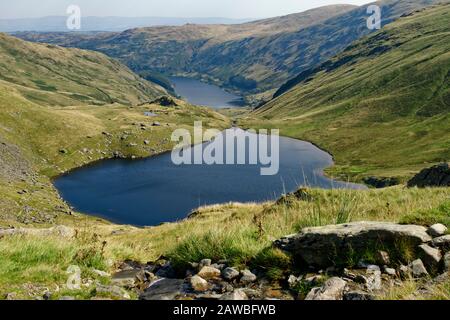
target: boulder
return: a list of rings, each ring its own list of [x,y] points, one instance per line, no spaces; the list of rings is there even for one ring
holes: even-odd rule
[[[346,285],[346,282],[340,278],[334,277],[326,281],[321,287],[313,288],[308,294],[305,300],[343,300],[343,296]]]
[[[411,270],[412,274],[415,278],[419,278],[428,276],[429,274],[423,263],[421,259],[417,259],[411,263],[409,267]]]
[[[186,289],[184,280],[180,279],[162,279],[154,282],[140,295],[139,300],[173,300],[184,297],[186,294]]]
[[[209,285],[208,282],[199,276],[197,274],[190,279],[190,283],[193,290],[199,292],[203,292],[208,290],[209,289]]]
[[[419,255],[424,264],[427,268],[427,270],[432,272],[432,273],[438,269],[440,261],[441,261],[442,257],[442,255],[439,249],[433,248],[426,244],[424,244],[419,246]]]
[[[428,234],[432,236],[433,237],[439,237],[444,235],[447,233],[448,229],[445,225],[441,224],[435,224],[428,229]]]
[[[367,268],[366,275],[366,287],[368,291],[376,291],[381,289],[382,285],[381,275],[381,271],[379,267],[377,266],[370,266]]]
[[[410,180],[407,185],[410,187],[417,187],[421,188],[428,187],[446,187],[450,186],[450,168],[448,163],[443,163],[432,167],[424,169]]]
[[[220,270],[213,267],[207,266],[203,266],[197,275],[206,280],[217,278],[219,278],[221,274],[221,272]]]
[[[274,245],[292,254],[296,258],[310,266],[321,268],[325,268],[332,265],[344,265],[348,263],[349,257],[364,256],[371,244],[374,248],[380,245],[393,248],[398,242],[407,243],[414,247],[432,240],[425,227],[413,225],[403,225],[385,222],[357,222],[345,224],[310,228],[303,229],[301,233],[296,235],[286,237],[276,241]]]
[[[396,276],[396,270],[393,268],[386,267],[385,269],[384,267],[384,272],[388,275],[394,277]]]
[[[245,270],[241,271],[241,277],[240,282],[241,282],[245,284],[251,283],[256,281],[257,280],[257,276],[250,271],[248,270]]]
[[[432,240],[432,244],[433,246],[442,250],[445,252],[446,252],[450,251],[450,235],[446,235],[434,239]]]
[[[222,276],[225,280],[230,281],[231,281],[238,277],[240,273],[239,272],[239,271],[234,268],[229,267],[222,270]]]
[[[122,288],[118,286],[113,285],[109,286],[105,285],[97,284],[95,291],[97,295],[105,296],[114,298],[115,299],[124,300],[128,300],[130,299],[130,295]]]

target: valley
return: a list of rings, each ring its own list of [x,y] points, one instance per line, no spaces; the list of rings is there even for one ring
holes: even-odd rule
[[[154,298],[147,290],[154,281],[168,281],[166,289],[193,282],[205,267],[216,275],[196,284],[205,288],[176,294],[188,299],[302,299],[334,277],[349,279],[371,276],[373,263],[383,275],[383,286],[372,290],[368,283],[350,292],[374,299],[449,299],[448,256],[446,245],[433,245],[438,236],[428,237],[429,227],[438,224],[446,229],[438,235],[447,237],[450,224],[449,169],[443,163],[450,161],[450,92],[448,75],[450,71],[450,6],[447,1],[386,0],[378,2],[384,12],[382,30],[370,32],[365,25],[366,8],[347,5],[328,6],[286,16],[232,25],[192,25],[140,28],[119,32],[79,33],[45,33],[23,32],[0,36],[0,299],[140,299]],[[181,128],[192,132],[195,120],[220,131],[231,128],[280,129],[282,137],[282,175],[266,179],[251,175],[249,167],[214,168],[203,166],[181,172],[167,158],[174,145],[170,134]],[[436,266],[421,256],[427,268],[419,278],[407,278],[400,272],[413,273],[419,255],[414,242],[392,247],[377,247],[339,262],[320,272],[305,264],[299,266],[292,255],[276,246],[286,235],[297,234],[306,228],[363,222],[394,224],[394,229],[411,227],[423,234],[421,244],[443,253]],[[72,289],[66,285],[68,270],[75,265],[80,269],[81,287]],[[394,182],[378,189],[361,185],[371,179]],[[236,269],[240,280],[231,281],[224,276],[226,267]],[[377,254],[387,250],[393,260],[382,264]],[[122,273],[131,272],[131,284],[123,284]],[[413,176],[422,184],[406,186]],[[233,105],[244,96],[245,106]],[[359,258],[370,264],[361,269]],[[416,174],[428,167],[431,174]],[[393,276],[384,270],[394,267]]]

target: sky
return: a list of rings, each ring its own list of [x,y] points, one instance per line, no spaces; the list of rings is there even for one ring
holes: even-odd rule
[[[374,1],[368,0],[264,0],[0,0],[0,19],[21,18],[30,18],[48,16],[65,16],[68,5],[79,5],[83,16],[93,16],[160,17],[220,17],[242,19],[271,17],[300,12],[313,8],[326,5],[342,3],[360,5]]]

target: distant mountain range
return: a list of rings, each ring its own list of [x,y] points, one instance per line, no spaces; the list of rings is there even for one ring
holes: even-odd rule
[[[233,19],[217,17],[197,18],[158,17],[93,17],[82,17],[80,31],[84,32],[97,31],[109,31],[118,32],[134,28],[158,26],[180,26],[186,24],[237,24],[251,21],[253,19]],[[49,17],[35,18],[11,19],[0,19],[0,32],[19,32],[24,31],[47,32],[61,32],[68,31],[66,25],[67,17],[63,16],[47,16]]]
[[[258,101],[268,99],[283,84],[305,71],[319,65],[339,53],[356,40],[375,31],[367,29],[367,5],[359,7],[350,5],[332,5],[317,8],[299,13],[234,25],[217,25],[191,24],[180,26],[170,26],[139,28],[118,32],[97,33],[88,35],[77,33],[20,33],[15,35],[26,40],[99,51],[120,60],[134,71],[152,81],[155,75],[171,76],[178,75],[199,78],[245,95],[248,101]],[[448,0],[383,0],[374,3],[382,8],[382,25],[384,26],[411,12]]]

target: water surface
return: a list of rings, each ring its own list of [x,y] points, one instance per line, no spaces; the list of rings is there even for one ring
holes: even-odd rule
[[[106,218],[117,223],[147,226],[184,219],[194,208],[204,205],[231,202],[249,202],[271,200],[278,198],[282,193],[295,191],[301,186],[328,188],[366,188],[360,185],[334,181],[323,175],[323,169],[332,165],[333,161],[331,156],[310,143],[290,138],[280,137],[280,169],[278,174],[273,176],[260,176],[260,166],[250,165],[173,165],[170,153],[150,158],[138,160],[112,159],[99,162],[73,171],[58,178],[55,183],[63,198],[79,211]]]
[[[207,106],[215,108],[221,108],[238,107],[243,106],[244,103],[242,97],[228,92],[217,86],[205,83],[195,79],[180,77],[169,77],[170,80],[177,94],[192,104]]]

